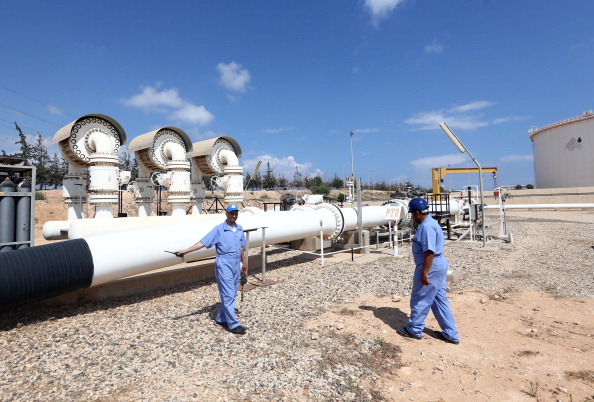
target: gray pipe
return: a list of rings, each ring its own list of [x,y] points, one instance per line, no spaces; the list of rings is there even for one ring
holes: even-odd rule
[[[21,242],[30,241],[31,206],[31,196],[22,196],[18,198],[16,206],[16,235],[15,233],[16,242]],[[17,187],[17,192],[31,192],[32,187],[30,181],[26,180],[20,183]],[[27,242],[16,246],[17,249],[26,248],[31,247]]]
[[[11,196],[0,196],[0,244],[5,243],[10,243],[15,241],[15,224],[16,202],[15,197]],[[0,193],[12,193],[16,192],[16,185],[7,177],[0,185]],[[15,247],[12,245],[6,245],[4,246],[0,246],[0,252],[5,252],[12,251]]]

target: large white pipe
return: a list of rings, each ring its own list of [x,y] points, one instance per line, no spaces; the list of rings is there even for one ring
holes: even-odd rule
[[[200,214],[202,215],[182,216],[163,216],[141,217],[118,218],[108,222],[101,220],[79,220],[71,222],[67,230],[69,239],[85,238],[88,237],[143,228],[170,225],[185,222],[195,222],[205,220],[214,220],[221,221],[225,219],[225,214]]]
[[[91,287],[126,277],[173,265],[179,263],[180,259],[163,250],[173,251],[186,248],[201,239],[215,226],[224,220],[219,221],[207,220],[199,223],[189,222],[157,227],[153,227],[84,238],[93,257],[94,271]],[[245,216],[240,214],[238,222],[245,229],[258,229],[250,233],[250,247],[257,247],[261,246],[261,228],[266,226],[266,244],[271,244],[318,236],[321,230],[325,236],[331,236],[339,226],[336,216],[330,208],[323,207],[313,211],[298,211],[276,212]],[[388,223],[387,215],[389,206],[363,207],[362,226],[366,228]],[[357,213],[351,208],[340,209],[332,206],[344,216],[344,230],[352,230],[356,228]],[[188,254],[187,259],[197,259],[215,255],[215,248],[201,250]],[[130,245],[130,239],[134,239],[134,244]]]
[[[0,310],[27,302],[101,284],[179,263],[180,259],[167,252],[186,248],[200,239],[222,221],[212,219],[199,222],[191,222],[112,233],[17,250],[7,253],[0,253],[0,281],[3,290],[0,294]],[[322,232],[325,237],[337,236],[342,230],[354,228],[357,215],[352,208],[340,209],[330,204],[322,204],[318,209],[307,211],[276,212],[260,214],[240,214],[239,222],[246,229],[256,229],[250,236],[250,245],[256,247],[262,245],[261,228],[266,226],[266,243],[270,244],[316,236]],[[362,227],[370,227],[385,223],[393,219],[393,207],[362,207]],[[188,258],[199,258],[215,255],[215,249],[200,249],[192,254]]]
[[[577,208],[594,208],[594,203],[564,203],[559,204],[515,204],[503,205],[503,209],[554,209]],[[487,209],[499,209],[501,205],[488,205],[484,207]]]

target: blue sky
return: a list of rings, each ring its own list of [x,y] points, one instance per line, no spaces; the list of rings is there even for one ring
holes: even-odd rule
[[[527,129],[572,117],[594,107],[594,2],[588,1],[405,0],[253,1],[21,1],[4,2],[2,6],[0,84],[0,148],[15,152],[16,132],[11,123],[16,120],[29,135],[42,134],[50,142],[56,130],[87,113],[103,113],[115,118],[125,129],[128,139],[166,125],[181,127],[196,141],[219,135],[233,136],[242,146],[243,162],[250,171],[258,160],[269,161],[275,172],[291,177],[297,166],[302,173],[344,177],[350,173],[349,130],[355,130],[353,143],[356,175],[365,181],[410,181],[429,186],[432,167],[475,167],[471,159],[457,151],[437,125],[445,120],[484,167],[497,166],[499,185],[534,183],[532,148]],[[478,183],[477,175],[458,175],[445,178],[446,188]],[[485,175],[486,188],[492,187],[491,175]]]

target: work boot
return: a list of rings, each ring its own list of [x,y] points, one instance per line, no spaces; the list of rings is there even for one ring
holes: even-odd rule
[[[232,329],[229,329],[229,333],[230,332],[234,334],[243,335],[246,333],[247,330],[248,329],[240,325]]]

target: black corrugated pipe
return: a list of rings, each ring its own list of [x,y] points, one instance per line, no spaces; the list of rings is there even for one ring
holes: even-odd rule
[[[0,253],[0,310],[4,310],[30,302],[89,287],[92,282],[94,271],[93,258],[87,242],[83,239],[76,239],[57,243]]]

